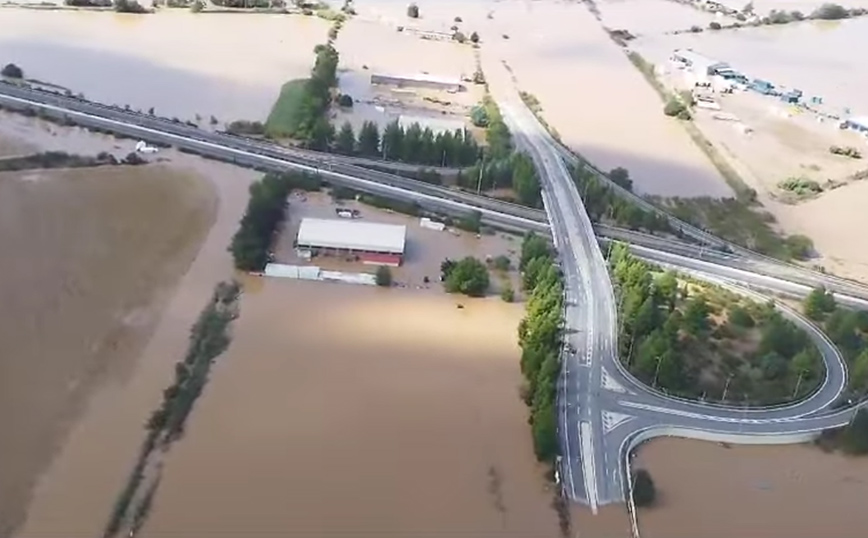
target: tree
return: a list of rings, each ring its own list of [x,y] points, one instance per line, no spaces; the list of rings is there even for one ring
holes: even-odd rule
[[[503,288],[501,292],[501,299],[505,302],[512,303],[515,299],[515,294],[511,284],[506,283]]]
[[[380,136],[378,127],[376,123],[371,121],[365,121],[362,125],[359,133],[358,150],[361,155],[369,157],[378,155],[380,151]]]
[[[704,297],[696,297],[689,300],[684,312],[684,328],[692,335],[697,336],[708,329],[708,319],[709,309]]]
[[[5,65],[0,73],[3,77],[19,79],[23,79],[24,75],[23,70],[15,64],[11,63],[6,65]]]
[[[412,3],[408,5],[407,10],[407,17],[415,19],[419,18],[420,14],[419,8],[416,3]]]
[[[480,297],[484,296],[489,286],[489,276],[488,271],[484,264],[478,259],[468,256],[454,264],[444,283],[446,291],[450,293],[459,293],[473,297]]]
[[[838,20],[848,18],[850,14],[847,9],[840,5],[832,3],[825,3],[818,8],[812,13],[810,18],[824,20]]]
[[[718,22],[716,21],[712,21],[709,25],[709,29],[714,30],[720,30],[722,29],[722,25]]]
[[[609,178],[616,184],[629,191],[632,191],[633,185],[633,181],[630,179],[628,170],[622,167],[616,167],[609,172]]]
[[[473,31],[470,36],[470,41],[475,44],[479,43],[480,38],[479,37],[478,33],[475,31]]]
[[[393,279],[391,271],[389,267],[384,265],[378,267],[376,271],[375,277],[377,285],[383,287],[391,287]]]
[[[832,312],[836,306],[834,296],[823,287],[819,287],[812,290],[803,301],[803,309],[806,316],[815,321],[821,321],[825,318],[827,313]]]
[[[347,120],[342,126],[337,136],[335,143],[335,148],[336,152],[345,155],[352,155],[355,151],[355,143],[356,145],[355,136],[351,125]]]
[[[634,504],[638,507],[646,507],[652,505],[656,498],[656,488],[649,472],[644,469],[639,469],[633,473],[632,482],[633,480],[632,493]]]
[[[685,106],[679,99],[675,97],[671,97],[667,102],[664,107],[663,111],[666,116],[682,118],[686,113],[690,115]]]
[[[842,442],[844,450],[852,454],[864,454],[868,453],[868,412],[864,409],[859,409],[848,425],[844,428]]]
[[[382,147],[382,152],[385,159],[390,160],[399,160],[403,154],[404,129],[400,125],[396,119],[387,125],[383,132],[381,141]]]
[[[735,326],[745,328],[752,328],[755,324],[754,319],[746,309],[740,306],[735,306],[729,310],[728,317],[729,323]]]
[[[529,262],[535,258],[546,257],[550,256],[551,252],[550,246],[546,239],[529,231],[524,237],[522,242],[519,269],[523,271]]]

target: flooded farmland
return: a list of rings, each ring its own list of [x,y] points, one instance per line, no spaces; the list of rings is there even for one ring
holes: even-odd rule
[[[714,443],[670,438],[662,438],[642,446],[638,456],[642,465],[650,470],[657,488],[659,505],[639,511],[639,525],[642,538],[729,538],[737,536],[752,536],[766,538],[855,538],[862,535],[868,521],[863,502],[868,490],[868,460],[825,453],[810,445],[775,446],[735,446],[728,448]]]
[[[233,346],[219,360],[183,441],[169,454],[150,519],[141,532],[145,537],[202,535],[215,530],[239,536],[255,528],[258,532],[321,537],[353,534],[429,537],[449,535],[558,537],[557,518],[540,468],[535,463],[526,421],[527,411],[518,396],[520,380],[515,330],[523,309],[496,299],[465,301],[464,309],[456,309],[456,298],[441,294],[266,278],[257,285],[248,285],[235,326]]]
[[[21,523],[38,476],[58,453],[74,419],[80,414],[95,386],[124,384],[180,278],[187,269],[212,221],[216,202],[208,183],[195,176],[152,166],[57,171],[0,172],[0,245],[7,254],[0,258],[0,425],[5,433],[0,439],[0,536],[6,536]],[[99,454],[110,446],[111,429],[99,436]]]
[[[236,16],[223,14],[193,14],[186,11],[166,11],[146,16],[100,12],[48,11],[0,9],[0,63],[12,62],[22,67],[27,77],[63,86],[90,99],[110,104],[127,105],[144,111],[153,106],[158,114],[192,121],[197,114],[207,122],[212,114],[221,122],[237,119],[264,120],[276,99],[282,84],[288,80],[307,76],[314,61],[313,46],[325,42],[329,23],[317,17],[257,14]]]

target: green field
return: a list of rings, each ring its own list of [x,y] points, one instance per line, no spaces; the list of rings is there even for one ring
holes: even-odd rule
[[[292,137],[296,134],[303,120],[302,105],[307,95],[307,84],[309,79],[294,79],[285,83],[282,87],[278,98],[270,112],[265,125],[266,135],[273,137]]]

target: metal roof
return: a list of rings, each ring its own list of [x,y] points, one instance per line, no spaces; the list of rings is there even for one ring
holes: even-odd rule
[[[312,247],[357,250],[376,252],[395,253],[403,253],[406,239],[406,226],[350,220],[304,218],[301,222],[297,238],[297,244],[301,247]]]
[[[673,55],[690,63],[691,65],[706,68],[713,66],[728,66],[727,62],[722,62],[705,56],[690,49],[678,49],[674,51]]]
[[[401,74],[376,73],[372,74],[372,80],[376,79],[374,78],[390,79],[409,82],[424,82],[435,83],[445,85],[452,85],[459,86],[463,83],[460,78],[441,77],[423,73],[417,74]]]
[[[448,132],[453,133],[457,130],[464,131],[467,127],[465,123],[462,119],[453,119],[442,117],[437,117],[415,116],[401,114],[398,119],[399,125],[405,129],[409,128],[413,124],[417,122],[422,129],[430,128],[435,135],[442,132]]]

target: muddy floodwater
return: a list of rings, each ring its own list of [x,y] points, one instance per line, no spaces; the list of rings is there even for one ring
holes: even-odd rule
[[[659,505],[638,512],[642,538],[722,538],[745,537],[778,538],[855,538],[865,535],[868,516],[863,506],[868,490],[868,459],[856,459],[836,454],[828,454],[810,445],[774,446],[734,446],[730,448],[707,442],[666,438],[643,445],[638,456],[640,463],[650,470],[657,488]]]
[[[12,62],[22,67],[26,77],[59,85],[93,100],[111,104],[125,105],[144,110],[153,107],[158,114],[192,121],[197,114],[207,123],[213,114],[221,123],[236,119],[264,120],[279,93],[281,85],[288,80],[307,76],[313,64],[315,44],[325,42],[329,23],[317,17],[261,14],[257,15],[193,14],[185,10],[163,10],[153,15],[60,11],[0,9],[0,63]]]
[[[9,172],[0,173],[0,246],[5,254],[0,257],[0,427],[4,433],[0,438],[0,536],[6,537],[22,521],[38,476],[57,454],[71,425],[96,385],[123,382],[150,335],[171,293],[192,260],[212,221],[217,202],[207,182],[198,177],[156,166],[69,170]],[[104,431],[103,441],[112,438],[111,429]],[[88,489],[90,482],[79,482],[78,489]]]
[[[351,536],[477,536],[558,537],[557,515],[550,506],[552,497],[533,455],[525,407],[517,395],[521,381],[515,331],[523,309],[496,299],[467,301],[457,310],[455,297],[408,290],[274,279],[247,283],[231,346],[214,367],[212,378],[197,405],[184,438],[168,455],[151,516],[141,533],[143,537],[202,536],[218,531],[225,536],[274,535],[317,537]]]

